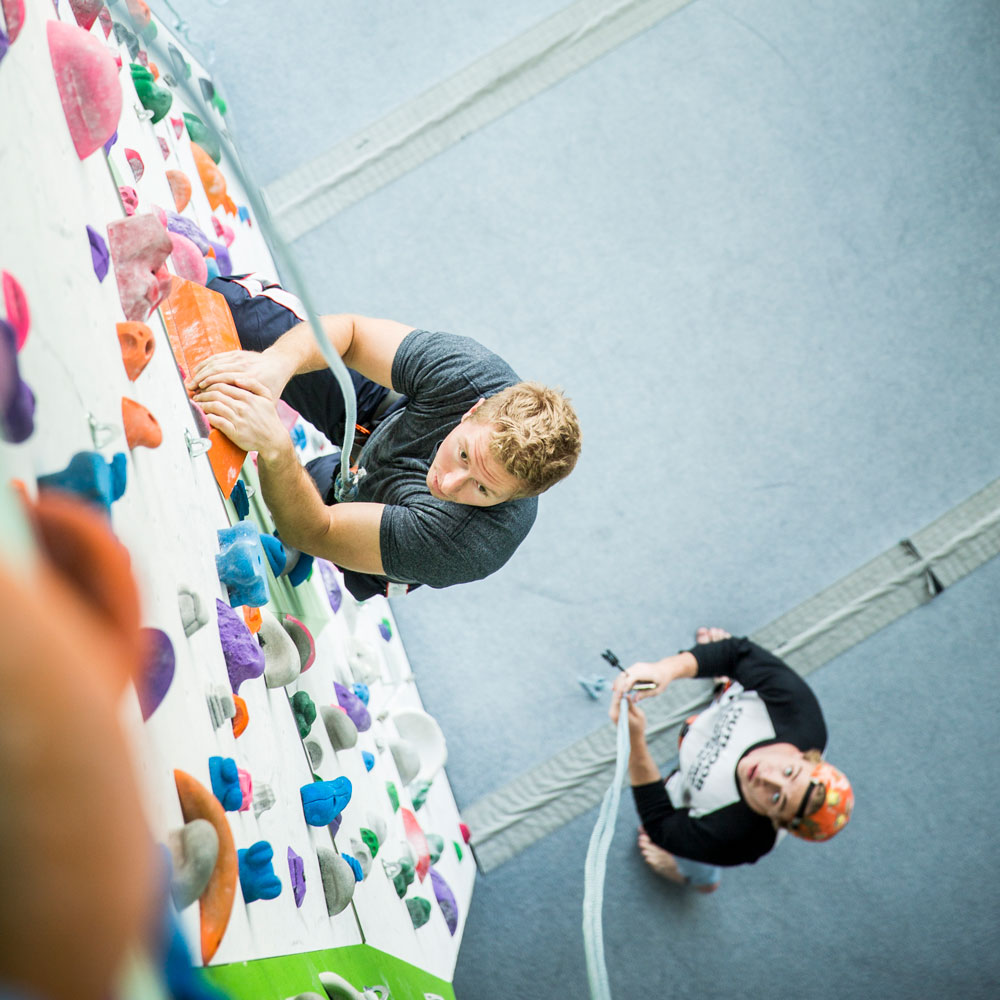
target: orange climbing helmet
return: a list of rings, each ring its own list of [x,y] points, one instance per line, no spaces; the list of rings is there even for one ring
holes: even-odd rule
[[[825,761],[819,761],[811,772],[809,789],[796,816],[789,825],[789,831],[799,838],[811,841],[824,841],[830,839],[848,823],[853,809],[854,797],[850,782],[842,772]],[[824,788],[825,793],[822,805],[809,815],[803,815],[807,805],[813,797],[813,790],[816,785]]]

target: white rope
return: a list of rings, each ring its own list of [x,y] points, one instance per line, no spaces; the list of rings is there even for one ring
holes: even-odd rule
[[[592,1000],[612,1000],[604,955],[602,912],[607,856],[614,833],[624,776],[630,753],[627,704],[622,700],[617,731],[617,757],[614,777],[602,801],[598,817],[592,833],[585,861],[583,913],[583,932],[588,981]]]

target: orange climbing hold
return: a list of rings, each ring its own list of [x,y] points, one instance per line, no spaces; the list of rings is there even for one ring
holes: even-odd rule
[[[149,362],[155,350],[155,341],[151,330],[145,323],[134,321],[126,321],[115,324],[119,341],[124,365],[129,380],[134,382]]]
[[[216,865],[207,885],[199,900],[200,909],[202,962],[208,964],[218,949],[229,921],[238,880],[238,859],[232,834],[222,804],[213,793],[189,774],[175,768],[174,777],[185,823],[201,818],[208,820],[216,830],[219,842],[219,850]]]
[[[192,190],[191,183],[186,174],[180,170],[168,169],[166,175],[174,200],[177,213],[181,213],[190,201]]]
[[[138,447],[157,448],[162,442],[162,431],[158,422],[151,412],[143,405],[126,397],[122,397],[122,416],[127,442],[130,449]]]
[[[238,695],[234,695],[233,700],[236,707],[236,713],[231,721],[234,734],[234,737],[239,737],[245,730],[248,724],[249,719],[248,710],[245,700]]]
[[[259,631],[262,625],[262,616],[259,607],[252,607],[244,604],[243,609],[244,619],[251,633],[256,635]]]
[[[236,205],[228,195],[226,181],[223,175],[209,154],[197,143],[191,142],[190,147],[199,175],[209,201],[210,206],[214,210],[221,206],[231,215],[237,214]]]
[[[202,362],[216,353],[241,349],[232,315],[222,295],[194,282],[175,278],[172,292],[161,304],[161,310],[176,363],[183,372],[192,372]],[[216,429],[212,427],[209,436],[212,444],[207,454],[215,476],[223,495],[228,498],[239,476],[246,453]]]

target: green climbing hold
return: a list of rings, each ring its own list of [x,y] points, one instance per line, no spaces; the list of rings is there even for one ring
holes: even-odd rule
[[[418,810],[424,805],[431,786],[431,781],[421,781],[411,796],[412,803],[414,810]]]
[[[300,738],[305,739],[317,717],[317,712],[315,704],[307,692],[301,691],[291,697],[290,701]]]
[[[458,859],[460,861],[462,860],[463,856],[462,848],[457,841],[453,841],[453,845]]]
[[[198,116],[184,111],[183,116],[190,139],[201,147],[212,159],[217,165],[221,159],[221,149],[216,132],[208,127]]]
[[[399,863],[399,870],[392,880],[398,896],[402,899],[405,895],[408,887],[413,882],[415,875],[414,865],[407,860],[401,860]]]
[[[140,64],[130,63],[130,69],[134,86],[144,108],[153,112],[152,122],[157,123],[166,115],[172,104],[172,94],[157,85],[150,70]]]
[[[367,828],[360,828],[360,834],[363,842],[368,849],[373,859],[377,855],[380,845],[375,832]]]
[[[211,103],[221,115],[225,115],[227,112],[227,105],[224,99],[216,92],[212,98]]]
[[[143,39],[148,43],[153,41],[157,36],[158,30],[156,24],[151,19],[150,22],[142,29],[140,33]]]
[[[431,864],[436,864],[440,857],[444,849],[444,840],[442,836],[434,833],[427,833],[426,836],[430,857]]]
[[[386,789],[394,812],[398,811],[399,807],[399,796],[395,784],[391,781],[386,781]]]
[[[431,911],[431,905],[429,901],[422,897],[413,897],[405,900],[414,928],[418,928],[424,925],[429,920]]]

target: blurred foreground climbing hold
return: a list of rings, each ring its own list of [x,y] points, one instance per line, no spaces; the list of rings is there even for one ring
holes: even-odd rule
[[[119,84],[117,67],[111,53],[96,37],[77,25],[50,19],[46,24],[48,43],[57,86],[73,144],[78,156],[82,160],[100,148],[116,130],[122,109],[122,92]]]
[[[144,628],[143,633],[147,643],[147,650],[141,673],[136,679],[136,687],[141,711],[144,721],[149,719],[162,702],[173,681],[175,670],[175,656],[173,646],[169,636],[160,629]]]
[[[116,453],[110,462],[97,452],[83,451],[75,454],[63,470],[38,477],[39,490],[60,490],[71,493],[95,503],[109,513],[111,504],[119,499],[125,492],[127,469],[125,453]]]
[[[5,320],[0,319],[0,436],[9,443],[20,444],[30,436],[34,429],[35,398],[33,392],[20,375],[17,357],[17,334],[14,327]]]
[[[22,348],[27,338],[30,327],[30,312],[28,307],[27,298],[20,283],[13,275],[6,271],[1,271],[0,276],[2,283],[4,306],[7,321],[15,332],[15,346],[18,353]]]

